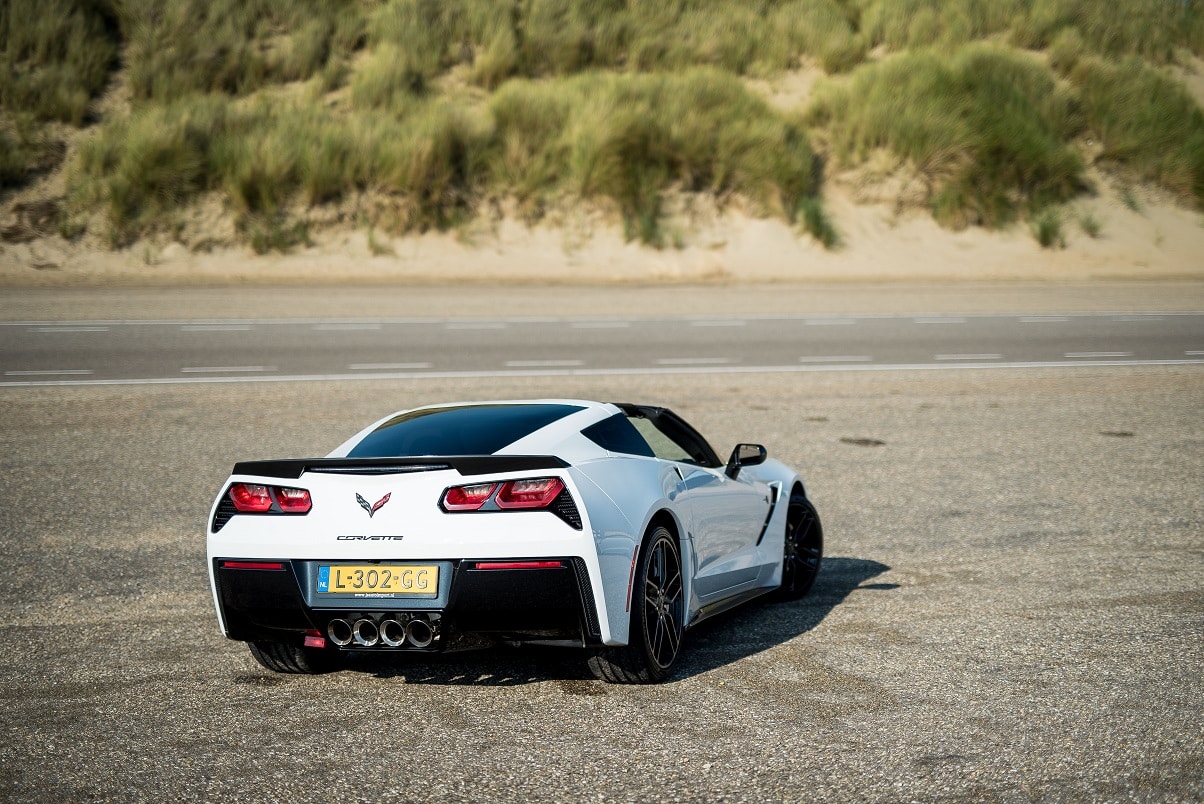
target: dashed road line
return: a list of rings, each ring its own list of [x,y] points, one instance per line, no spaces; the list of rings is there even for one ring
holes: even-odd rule
[[[505,366],[513,368],[539,368],[562,367],[571,367],[584,365],[584,361],[571,359],[562,359],[558,360],[550,359],[548,360],[510,360],[505,362]]]
[[[254,327],[248,324],[202,324],[198,325],[184,325],[180,327],[180,332],[241,332],[252,331]]]
[[[348,370],[359,371],[398,371],[422,369],[428,369],[432,367],[432,364],[428,362],[406,362],[404,363],[354,363],[347,366]]]
[[[850,356],[804,356],[799,358],[799,362],[805,364],[831,364],[871,362],[873,357],[865,355],[852,355]]]
[[[4,372],[4,376],[23,377],[54,376],[85,376],[94,374],[93,370],[75,369],[66,369],[62,370],[12,370]]]
[[[934,355],[934,360],[941,361],[979,361],[998,360],[1002,359],[1003,354],[991,353],[989,354],[942,354]]]
[[[1077,352],[1065,353],[1064,357],[1070,359],[1098,359],[1121,358],[1133,357],[1133,352],[1100,352]]]
[[[225,366],[223,367],[186,367],[181,369],[181,373],[190,374],[216,374],[239,373],[259,373],[277,370],[274,366]]]
[[[720,357],[682,357],[680,358],[661,358],[656,360],[657,365],[672,366],[691,366],[720,365],[729,364],[733,362],[732,358]]]

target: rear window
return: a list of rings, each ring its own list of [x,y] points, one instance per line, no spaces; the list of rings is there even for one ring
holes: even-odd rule
[[[390,419],[365,437],[348,453],[349,457],[396,457],[454,455],[485,455],[492,454],[542,427],[582,409],[578,406],[554,404],[494,405],[436,408],[407,412]]]

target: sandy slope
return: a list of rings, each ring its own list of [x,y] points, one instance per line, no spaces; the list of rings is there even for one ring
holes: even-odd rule
[[[1183,207],[1155,187],[1120,188],[1114,179],[1092,168],[1088,177],[1096,192],[1062,209],[1064,248],[1041,249],[1027,222],[998,233],[975,228],[956,232],[939,227],[929,214],[923,184],[889,157],[828,177],[823,193],[825,207],[842,238],[841,247],[827,252],[807,235],[780,220],[743,214],[736,203],[720,212],[709,199],[669,198],[665,248],[658,250],[626,241],[617,215],[589,207],[556,212],[532,228],[511,214],[492,212],[452,232],[392,238],[360,228],[328,225],[332,216],[361,220],[363,198],[339,210],[300,211],[315,220],[313,245],[290,253],[258,256],[245,246],[195,253],[169,240],[145,241],[118,253],[103,249],[94,232],[77,244],[52,235],[24,243],[0,242],[0,287],[275,284],[434,284],[462,281],[485,284],[697,283],[1061,280],[1204,278],[1204,214]],[[824,73],[808,65],[768,81],[749,80],[749,86],[783,109],[802,109]],[[235,242],[231,217],[214,197],[185,213],[192,241]],[[0,203],[0,233],[20,222],[19,205],[65,194],[62,170]],[[1176,70],[1190,93],[1204,106],[1204,60],[1196,59]],[[1086,218],[1098,223],[1098,236],[1091,237],[1080,222]]]
[[[997,233],[974,228],[956,232],[940,228],[927,213],[905,205],[884,203],[880,186],[869,191],[854,178],[835,178],[825,192],[827,206],[844,243],[828,252],[806,235],[777,219],[760,219],[735,211],[693,210],[679,213],[665,228],[673,245],[658,250],[625,241],[618,221],[597,211],[580,211],[531,227],[512,218],[480,219],[456,231],[392,239],[360,229],[320,229],[312,246],[283,255],[255,256],[247,247],[192,254],[177,243],[145,242],[117,253],[80,247],[53,236],[26,243],[0,243],[0,287],[263,283],[400,283],[487,282],[561,283],[834,281],[1066,279],[1204,277],[1204,215],[1181,207],[1150,189],[1133,189],[1124,204],[1118,191],[1100,178],[1098,194],[1065,208],[1064,248],[1042,249],[1025,223]],[[1077,220],[1088,215],[1100,224],[1099,237],[1090,237]]]

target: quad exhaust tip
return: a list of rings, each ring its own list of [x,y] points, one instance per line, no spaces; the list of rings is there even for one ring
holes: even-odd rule
[[[429,647],[439,635],[439,624],[437,620],[433,622],[422,616],[401,615],[400,617],[387,617],[378,622],[369,617],[361,617],[352,622],[344,618],[334,618],[327,625],[327,636],[334,645],[341,647],[355,646],[369,648],[379,645],[395,648],[408,646],[421,649]]]

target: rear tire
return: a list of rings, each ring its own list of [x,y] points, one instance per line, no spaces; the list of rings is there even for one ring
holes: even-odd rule
[[[277,642],[257,641],[248,643],[249,650],[258,663],[267,669],[277,673],[300,674],[321,674],[337,669],[340,663],[337,652],[323,649],[311,648]]]
[[[812,587],[822,563],[823,539],[823,530],[817,511],[804,494],[796,491],[791,494],[788,508],[782,567],[782,584],[775,595],[779,600],[793,600],[803,597]]]
[[[675,536],[663,526],[657,526],[650,532],[641,549],[632,595],[632,608],[629,641],[626,646],[601,648],[589,660],[589,666],[597,678],[612,683],[644,684],[661,682],[668,677],[679,651],[684,628],[684,602],[680,552]]]

